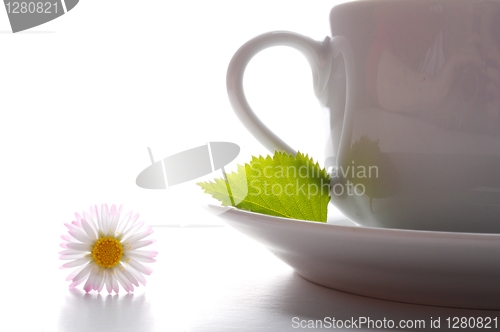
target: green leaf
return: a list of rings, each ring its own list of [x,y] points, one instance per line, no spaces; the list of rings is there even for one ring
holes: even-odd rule
[[[237,171],[229,174],[225,174],[225,178],[219,178],[211,182],[203,182],[197,183],[203,190],[221,202],[223,206],[234,206],[240,209],[276,216],[322,222],[327,222],[327,207],[330,200],[330,178],[324,167],[323,169],[308,156],[298,152],[296,156],[282,152],[275,152],[274,156],[260,157],[252,157],[251,161],[244,165],[238,165]]]

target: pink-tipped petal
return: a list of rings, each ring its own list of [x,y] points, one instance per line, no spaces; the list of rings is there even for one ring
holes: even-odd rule
[[[138,282],[145,286],[146,284],[146,280],[143,274],[136,270],[137,269],[131,268],[128,270],[138,281]]]
[[[72,282],[69,286],[70,289],[72,289],[76,287],[82,283],[83,283],[84,279],[82,279],[75,282]]]
[[[88,222],[86,219],[82,219],[81,223],[82,225],[82,227],[86,234],[89,238],[91,241],[95,241],[97,238],[96,233],[93,228],[92,229],[91,223],[93,223],[91,219]],[[86,213],[85,215],[90,218]]]
[[[115,268],[115,274],[116,278],[118,281],[127,292],[132,292],[134,288],[133,287],[132,283],[123,275],[119,268]]]
[[[158,251],[152,250],[137,250],[133,252],[135,253],[142,256],[149,257],[156,257],[158,255]]]
[[[84,251],[87,252],[91,250],[91,246],[87,244],[83,243],[78,243],[70,242],[66,244],[66,246],[67,248],[80,251]]]
[[[64,240],[70,242],[68,241],[72,241],[71,237],[65,234],[64,234],[60,236],[62,240]]]
[[[77,250],[69,249],[65,249],[67,250],[63,250],[58,253],[58,254],[62,255],[66,255],[81,254],[85,254],[84,252]]]
[[[94,221],[90,215],[86,212],[83,213],[84,219],[81,220],[82,226],[85,231],[90,238],[95,238],[97,233],[98,233],[98,229]],[[86,227],[83,222],[86,221],[87,223]]]
[[[127,226],[127,227],[124,228],[123,232],[124,234],[129,232],[130,228],[134,226],[140,215],[138,214],[140,213],[136,213],[131,219]]]
[[[138,222],[132,226],[122,234],[122,238],[126,238],[132,235],[138,231],[144,224],[144,222]]]
[[[109,275],[111,279],[112,283],[112,287],[114,292],[117,293],[119,293],[119,285],[115,277],[115,274],[111,274],[111,272]]]
[[[112,287],[113,285],[112,280],[112,276],[109,271],[109,270],[106,269],[104,272],[104,278],[106,286],[106,289],[108,293],[112,293],[113,288]]]
[[[59,258],[59,259],[64,260],[76,260],[82,258],[83,258],[83,253],[78,253],[80,254],[75,254],[71,255],[69,254],[61,255]]]
[[[147,246],[155,242],[154,240],[150,239],[146,240],[138,241],[136,242],[131,244],[126,247],[127,250],[134,250],[143,247]]]
[[[135,269],[144,274],[149,275],[152,273],[152,269],[143,265],[134,259],[133,258],[129,258],[128,263],[131,267]]]
[[[73,288],[79,285],[85,281],[85,278],[80,278],[82,279],[73,279],[73,281],[70,286],[70,288]]]
[[[86,266],[81,266],[79,267],[73,271],[67,276],[65,280],[67,281],[75,279],[73,278],[78,275]]]
[[[97,269],[96,275],[93,284],[93,289],[100,293],[103,287],[104,283],[104,271],[101,269]]]
[[[123,267],[121,269],[120,267],[120,272],[133,284],[138,287],[139,285],[139,284],[136,278],[127,270]]]
[[[93,285],[97,270],[95,267],[90,273],[90,275],[85,284],[83,290],[88,293],[89,292],[93,289]]]
[[[71,223],[64,223],[64,226],[70,230],[74,230],[78,228],[77,227]]]
[[[97,206],[91,206],[90,209],[92,219],[95,220],[96,226],[96,231],[102,229],[102,224],[101,219],[99,215],[99,212]]]
[[[114,281],[118,283],[117,284],[121,285],[124,290],[128,292],[129,292],[129,290],[127,286],[115,275]],[[115,291],[115,293],[117,293],[120,291]]]
[[[119,221],[117,229],[117,235],[119,236],[123,233],[126,228],[129,221],[132,215],[132,211],[129,211],[124,217],[123,219]]]
[[[156,262],[156,259],[151,257],[137,257],[135,258],[138,262],[147,263],[152,263]]]
[[[78,240],[83,243],[90,244],[93,242],[88,238],[88,236],[82,232],[73,230],[67,232],[74,238]]]
[[[63,264],[62,266],[66,268],[69,268],[79,266],[89,262],[89,259],[86,257],[82,257],[84,258],[77,259],[74,261],[67,263]]]
[[[75,217],[77,221],[81,221],[83,219],[79,214],[75,212]]]
[[[127,238],[122,240],[122,243],[125,243],[127,246],[132,244],[148,236],[153,233],[153,230],[148,230],[141,232],[130,236],[130,237]]]
[[[75,226],[73,223],[73,222],[71,223],[66,223],[63,225],[67,228],[68,228],[69,231],[79,230],[79,227]]]
[[[119,213],[117,210],[115,205],[113,204],[111,208],[110,217],[109,234],[114,236],[117,226],[119,218]]]
[[[101,210],[102,227],[101,229],[106,235],[109,228],[109,210],[107,205],[102,203]]]
[[[85,279],[90,273],[91,271],[95,266],[92,264],[88,264],[77,274],[72,278],[72,281],[75,282]]]
[[[130,251],[128,252],[127,252],[126,256],[133,258],[140,262],[147,262],[149,263],[157,261],[153,258],[156,256],[156,252],[152,251],[152,252],[145,251],[145,252],[134,251]]]

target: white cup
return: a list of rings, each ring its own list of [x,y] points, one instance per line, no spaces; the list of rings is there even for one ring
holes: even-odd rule
[[[330,15],[331,35],[320,42],[295,33],[281,31],[265,33],[249,41],[238,50],[231,61],[227,75],[227,88],[232,107],[246,128],[270,151],[279,150],[295,153],[293,149],[271,131],[258,119],[245,98],[242,81],[246,66],[255,54],[268,47],[286,45],[298,50],[308,59],[313,75],[314,91],[322,107],[328,108],[330,131],[323,165],[332,170],[332,202],[352,220],[364,226],[427,230],[500,233],[500,2],[492,0],[366,0],[342,4],[333,8]]]

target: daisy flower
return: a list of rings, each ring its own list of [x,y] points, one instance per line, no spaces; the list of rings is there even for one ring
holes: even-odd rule
[[[75,212],[76,220],[65,224],[69,234],[60,236],[65,242],[60,245],[66,250],[60,252],[60,259],[71,261],[62,265],[62,268],[77,268],[65,279],[72,281],[69,288],[73,288],[86,281],[83,288],[87,292],[94,290],[101,291],[105,285],[108,292],[119,293],[119,284],[128,292],[132,292],[135,286],[146,283],[144,274],[149,275],[153,271],[148,267],[142,264],[155,262],[156,251],[136,250],[149,245],[155,240],[145,240],[153,231],[151,227],[143,227],[145,222],[137,222],[139,214],[132,215],[132,210],[121,218],[122,206],[117,209],[113,204],[109,210],[107,205],[103,204],[99,212],[97,205],[90,208],[90,215],[84,211],[82,216]]]

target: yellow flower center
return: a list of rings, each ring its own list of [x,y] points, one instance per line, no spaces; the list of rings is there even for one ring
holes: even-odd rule
[[[99,266],[106,268],[110,268],[116,266],[120,261],[122,257],[123,253],[123,247],[121,243],[116,239],[112,237],[102,237],[97,240],[92,249],[91,253],[94,260]]]

